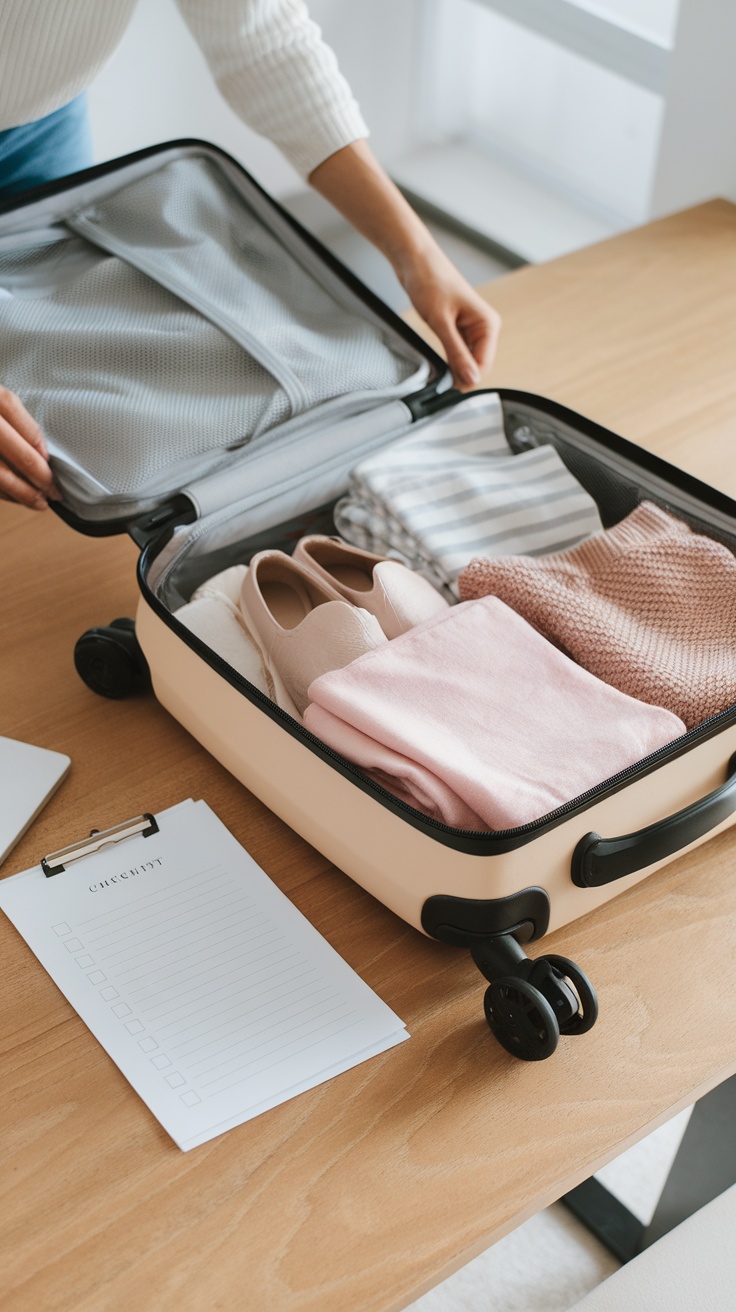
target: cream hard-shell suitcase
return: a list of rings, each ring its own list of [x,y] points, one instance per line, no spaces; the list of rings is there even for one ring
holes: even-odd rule
[[[303,532],[333,532],[331,510],[360,459],[467,398],[452,390],[441,359],[280,209],[232,159],[203,142],[178,142],[143,151],[27,193],[0,213],[0,375],[38,418],[51,440],[63,502],[54,509],[77,530],[98,535],[127,531],[140,546],[138,618],[90,631],[77,643],[77,668],[95,692],[122,697],[151,679],[157,699],[235,776],[336,865],[422,933],[469,949],[488,982],[484,1005],[490,1028],[509,1052],[529,1061],[550,1056],[561,1034],[583,1034],[597,1019],[596,994],[580,967],[560,956],[527,957],[523,947],[601,904],[733,822],[736,806],[736,707],[728,708],[646,759],[533,823],[502,833],[452,830],[404,804],[311,735],[177,621],[177,611],[205,579],[268,545],[290,550]],[[570,410],[536,395],[500,389],[505,431],[513,450],[550,442],[597,502],[605,526],[620,521],[644,496],[736,551],[736,502]]]

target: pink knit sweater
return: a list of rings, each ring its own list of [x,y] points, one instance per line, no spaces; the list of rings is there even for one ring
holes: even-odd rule
[[[474,559],[459,576],[459,591],[464,601],[490,594],[501,598],[580,665],[619,690],[648,703],[667,708],[692,727],[736,702],[736,558],[726,547],[700,534],[653,504],[644,502],[619,524],[566,551],[543,557],[504,557]]]

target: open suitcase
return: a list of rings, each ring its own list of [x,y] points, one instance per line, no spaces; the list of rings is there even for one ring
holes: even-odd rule
[[[231,158],[205,143],[185,141],[152,148],[31,191],[0,211],[0,377],[18,393],[55,443],[55,470],[65,498],[54,509],[77,530],[96,536],[128,531],[140,547],[138,618],[89,632],[77,644],[77,667],[91,687],[107,696],[123,696],[145,681],[147,663],[157,699],[235,776],[336,865],[418,930],[445,942],[468,947],[488,983],[485,1006],[490,1027],[507,1050],[529,1061],[551,1055],[561,1034],[584,1033],[597,1019],[596,994],[581,969],[562,957],[527,957],[523,946],[596,907],[732,822],[736,811],[736,707],[728,708],[664,748],[534,823],[503,832],[481,833],[447,828],[398,800],[321,742],[232,669],[177,619],[176,611],[206,578],[268,546],[290,551],[302,533],[333,532],[331,510],[354,466],[366,455],[467,398],[453,390],[442,360],[296,223]],[[597,503],[605,526],[618,522],[646,497],[736,551],[736,502],[559,404],[519,391],[500,390],[506,435],[513,450],[550,442]]]

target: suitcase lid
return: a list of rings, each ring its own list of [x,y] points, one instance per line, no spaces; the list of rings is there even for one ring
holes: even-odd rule
[[[141,541],[168,524],[189,521],[248,492],[250,469],[280,462],[294,472],[319,462],[336,447],[361,454],[425,413],[452,382],[446,364],[430,347],[290,216],[228,154],[205,142],[187,140],[157,145],[32,190],[0,209],[0,378],[18,394],[45,431],[63,500],[53,508],[77,529],[99,536],[128,530]]]

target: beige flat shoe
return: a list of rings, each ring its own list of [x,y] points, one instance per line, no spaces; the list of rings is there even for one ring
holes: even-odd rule
[[[323,673],[343,667],[387,640],[377,619],[366,611],[347,602],[330,584],[319,577],[308,567],[277,550],[268,550],[255,554],[243,582],[240,598],[240,608],[245,624],[258,646],[275,687],[277,704],[299,718],[308,704],[308,689],[313,680]]]
[[[449,604],[425,578],[398,562],[347,544],[339,539],[320,535],[301,538],[294,551],[292,559],[312,569],[315,575],[332,588],[347,601],[368,611],[375,616],[387,638],[391,639],[444,612]]]

